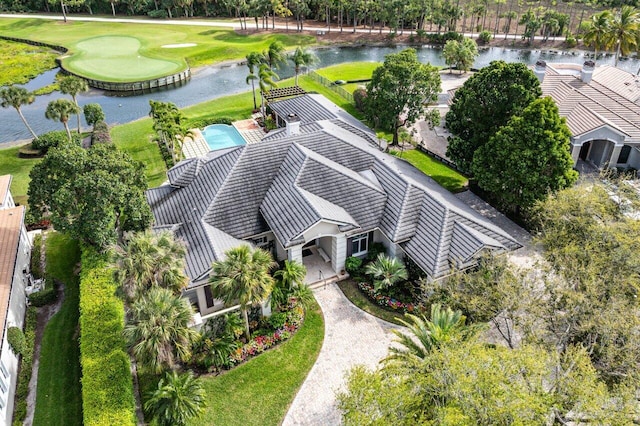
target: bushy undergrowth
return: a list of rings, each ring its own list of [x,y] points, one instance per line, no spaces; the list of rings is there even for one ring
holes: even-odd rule
[[[25,343],[22,354],[20,367],[16,391],[14,409],[13,424],[22,424],[26,416],[27,406],[27,397],[29,390],[29,384],[32,374],[33,355],[35,340],[35,331],[37,320],[37,310],[33,307],[28,307],[26,314],[26,319],[24,335],[25,339]]]

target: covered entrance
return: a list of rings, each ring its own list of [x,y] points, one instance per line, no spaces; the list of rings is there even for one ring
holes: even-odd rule
[[[310,285],[327,281],[338,276],[338,272],[335,271],[332,259],[332,241],[335,237],[321,237],[310,241],[303,246],[302,251],[302,262],[305,266],[307,270],[307,274],[305,279],[305,283]]]

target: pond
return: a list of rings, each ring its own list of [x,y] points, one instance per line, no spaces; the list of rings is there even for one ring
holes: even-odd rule
[[[227,65],[206,67],[195,71],[190,82],[184,86],[155,93],[124,97],[115,96],[93,89],[86,93],[78,96],[79,104],[100,103],[105,113],[109,125],[126,123],[147,116],[149,112],[149,100],[166,101],[172,102],[181,108],[226,95],[243,92],[250,89],[245,80],[248,72],[246,65]],[[583,52],[562,53],[554,51],[524,50],[494,47],[482,50],[473,67],[479,68],[488,65],[491,61],[500,59],[510,62],[521,62],[533,65],[536,61],[582,63],[588,59]],[[383,61],[385,55],[403,50],[404,46],[392,47],[335,47],[320,49],[315,52],[320,60],[318,68],[346,62],[361,61]],[[37,134],[52,130],[63,130],[62,124],[43,118],[47,103],[64,95],[57,92],[49,95],[39,96],[34,103],[22,108],[25,116]],[[13,108],[1,108],[0,113],[0,144],[12,141],[28,139],[30,135],[16,112]],[[437,65],[444,65],[440,50],[429,47],[417,48],[419,60]],[[46,85],[53,81],[56,70],[45,73],[25,85],[30,91]],[[640,66],[640,59],[629,59],[619,62],[619,67],[635,74]],[[277,72],[281,78],[292,77],[293,68],[287,65]],[[598,59],[598,64],[613,64],[613,55],[607,55]]]

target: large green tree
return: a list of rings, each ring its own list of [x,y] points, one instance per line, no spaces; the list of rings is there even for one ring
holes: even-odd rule
[[[69,94],[79,111],[80,107],[77,100],[77,96],[79,93],[86,92],[89,88],[88,84],[86,80],[76,76],[72,75],[67,75],[60,78],[58,82],[60,90],[63,94]],[[80,114],[77,114],[78,134],[81,131]]]
[[[128,322],[123,331],[125,337],[128,341],[131,352],[140,363],[154,373],[173,368],[178,361],[188,361],[192,353],[192,345],[199,336],[198,332],[190,327],[193,313],[193,309],[187,299],[175,295],[168,289],[154,287],[140,298],[133,302],[130,308]]]
[[[461,73],[466,72],[472,67],[474,61],[478,55],[477,43],[472,38],[464,38],[461,42],[454,40],[448,40],[443,49],[443,55],[445,59],[445,63],[451,67],[450,72],[455,66]]]
[[[70,141],[72,140],[71,133],[68,124],[69,119],[71,115],[80,113],[81,109],[72,102],[66,99],[58,99],[50,102],[47,106],[45,113],[46,118],[62,123]]]
[[[35,139],[37,136],[28,123],[22,112],[21,107],[24,105],[29,105],[35,101],[35,96],[26,89],[15,86],[10,86],[5,88],[0,89],[0,104],[3,108],[12,107],[17,111],[21,119],[29,131]]]
[[[368,119],[380,127],[393,132],[393,144],[398,144],[398,132],[401,127],[414,123],[419,117],[425,113],[427,104],[436,100],[441,87],[440,77],[437,69],[429,64],[420,64],[415,49],[406,49],[398,53],[387,55],[383,64],[374,70],[371,81],[367,86],[367,96],[365,104],[365,111]]]
[[[189,282],[184,272],[186,249],[184,242],[175,239],[172,233],[168,231],[158,232],[145,231],[128,234],[124,242],[114,247],[114,272],[116,280],[120,284],[125,296],[130,300],[140,296],[153,287],[160,287],[170,289],[175,295],[179,295]]]
[[[160,379],[156,388],[150,392],[144,406],[145,411],[156,421],[159,426],[185,426],[191,420],[196,418],[204,412],[204,408],[206,404],[206,392],[200,380],[190,371],[181,374],[174,371],[165,373],[164,378]]]
[[[503,61],[494,61],[488,66],[483,68],[477,73],[472,76],[456,91],[449,111],[446,115],[446,123],[448,130],[454,135],[449,140],[449,144],[447,148],[447,156],[463,170],[470,172],[474,154],[478,148],[482,146],[504,125],[515,115],[519,113],[542,94],[539,81],[527,66],[521,63],[507,63]]]
[[[263,302],[267,299],[275,283],[269,272],[275,265],[270,253],[261,249],[252,249],[247,245],[242,245],[226,252],[224,260],[213,262],[211,276],[209,281],[213,297],[222,299],[227,304],[239,303],[245,324],[245,335],[248,341],[250,337],[248,314],[248,309],[255,304]]]
[[[147,185],[143,165],[131,159],[129,155],[118,150],[115,146],[102,144],[94,146],[86,150],[76,145],[67,144],[49,150],[43,160],[35,166],[30,173],[29,196],[29,215],[31,220],[50,219],[55,228],[91,245],[104,248],[113,243],[126,231],[134,231],[146,229],[150,225],[152,218],[151,212],[144,195]]]
[[[473,158],[472,171],[480,187],[494,195],[503,208],[516,212],[525,211],[537,201],[545,198],[548,194],[570,186],[577,181],[578,174],[573,168],[573,161],[570,151],[570,132],[554,101],[548,96],[534,101],[519,114],[515,116],[482,146],[478,148]]]

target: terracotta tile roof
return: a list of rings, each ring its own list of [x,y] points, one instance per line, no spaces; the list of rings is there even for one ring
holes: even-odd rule
[[[12,178],[12,176],[10,175],[4,175],[0,176],[0,207],[2,207],[5,202],[5,200],[9,191]]]
[[[19,244],[22,224],[25,210],[25,206],[20,206],[0,211],[0,322],[3,326],[0,336],[4,334],[4,325],[9,305],[9,301],[13,277]]]

